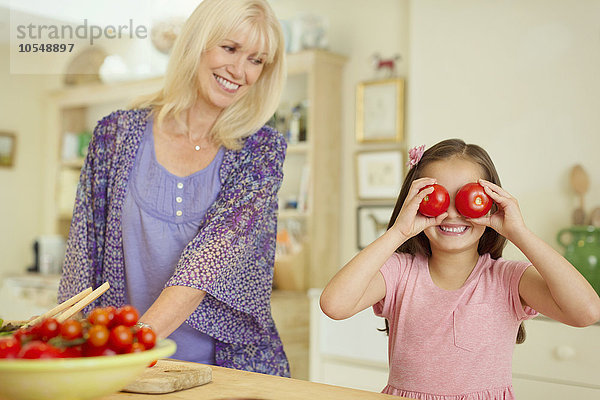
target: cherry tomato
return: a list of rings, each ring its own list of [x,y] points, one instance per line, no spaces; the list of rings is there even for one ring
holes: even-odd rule
[[[98,307],[93,309],[88,315],[87,320],[93,325],[101,325],[108,326],[110,322],[109,312],[106,309]]]
[[[4,338],[0,339],[0,358],[8,359],[17,358],[19,352],[21,348],[20,342],[17,338],[11,337],[7,337],[9,338]]]
[[[66,347],[61,350],[61,357],[66,358],[75,358],[82,357],[83,355],[83,346],[81,345],[76,345],[74,346]]]
[[[429,217],[436,217],[440,215],[445,212],[448,208],[450,203],[450,197],[448,191],[442,186],[438,184],[432,184],[434,185],[429,185],[422,189],[423,190],[430,187],[433,187],[433,192],[425,196],[421,202],[419,206],[419,212],[423,215]]]
[[[123,325],[118,325],[110,331],[109,342],[109,347],[116,351],[120,353],[124,353],[129,351],[133,342],[133,335],[130,328]]]
[[[156,366],[156,364],[158,360],[153,360],[148,366],[148,368],[153,367],[155,364]]]
[[[137,323],[139,316],[138,311],[133,306],[129,305],[125,305],[117,310],[115,315],[116,325],[123,325],[128,327],[132,327]]]
[[[92,345],[87,341],[82,347],[82,352],[84,357],[110,356],[118,354],[112,349],[106,345],[97,347]]]
[[[36,332],[40,330],[35,327],[29,327],[25,328],[21,328],[16,331],[13,335],[13,337],[19,341],[21,345],[23,345],[29,341],[39,339],[39,335]]]
[[[76,339],[82,337],[82,326],[80,322],[76,320],[72,319],[68,319],[61,325],[60,330],[60,334],[63,338],[67,340],[71,340]]]
[[[147,327],[142,327],[136,331],[136,338],[138,342],[143,344],[146,349],[150,349],[154,347],[156,340],[156,335],[152,329]]]
[[[38,328],[39,330],[39,335],[43,341],[47,341],[50,339],[59,335],[61,326],[57,320],[53,318],[47,318],[40,323]]]
[[[134,342],[131,346],[130,351],[132,353],[145,351],[146,349],[144,345],[142,343],[138,342]]]
[[[455,206],[458,212],[464,216],[470,218],[478,218],[483,216],[488,213],[492,206],[492,201],[485,192],[483,186],[476,182],[475,182],[465,184],[457,193],[455,199]]]
[[[109,306],[104,308],[108,314],[109,322],[107,326],[110,328],[114,327],[115,326],[117,321],[115,319],[116,314],[117,310],[116,308],[112,306]]]
[[[18,355],[19,358],[28,359],[38,359],[57,358],[61,358],[61,351],[55,347],[48,344],[42,341],[35,340],[28,343],[22,347]]]
[[[90,343],[92,346],[99,347],[104,346],[108,342],[109,336],[109,331],[107,327],[103,325],[94,325],[87,331],[88,337],[86,343]]]

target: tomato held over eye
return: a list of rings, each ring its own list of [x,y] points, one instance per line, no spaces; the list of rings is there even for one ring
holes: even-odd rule
[[[465,184],[457,193],[455,199],[455,206],[458,212],[464,216],[470,218],[478,218],[487,214],[491,208],[493,203],[489,196],[485,192],[483,186],[476,182]]]
[[[433,186],[433,192],[425,196],[421,202],[419,206],[419,212],[423,215],[429,217],[436,217],[444,213],[448,209],[450,202],[450,197],[448,191],[442,186],[438,184],[434,184],[432,185],[426,186],[423,190]]]

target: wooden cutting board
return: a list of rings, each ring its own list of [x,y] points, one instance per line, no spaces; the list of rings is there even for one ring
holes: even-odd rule
[[[209,366],[195,363],[171,360],[158,360],[157,364],[152,367],[146,369],[136,380],[125,387],[122,391],[149,394],[155,394],[168,393],[191,388],[205,384],[212,381],[212,370]]]

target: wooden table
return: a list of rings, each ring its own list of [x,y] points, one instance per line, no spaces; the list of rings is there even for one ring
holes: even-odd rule
[[[212,366],[212,382],[194,388],[172,393],[158,395],[140,394],[120,392],[102,399],[105,400],[147,400],[151,398],[155,400],[177,399],[182,400],[264,400],[350,400],[400,400],[405,398],[378,393],[305,381],[230,369],[221,367]]]

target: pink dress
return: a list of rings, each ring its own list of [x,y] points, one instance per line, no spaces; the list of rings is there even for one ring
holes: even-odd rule
[[[512,384],[512,357],[517,331],[521,321],[534,317],[538,313],[529,307],[522,308],[518,291],[519,280],[529,263],[501,259],[493,260],[489,254],[480,256],[476,266],[461,289],[450,291],[439,288],[432,282],[426,257],[394,253],[380,270],[386,283],[386,297],[373,306],[376,315],[387,318],[390,326],[389,349],[390,374],[383,393],[418,399],[439,400],[514,399]]]

